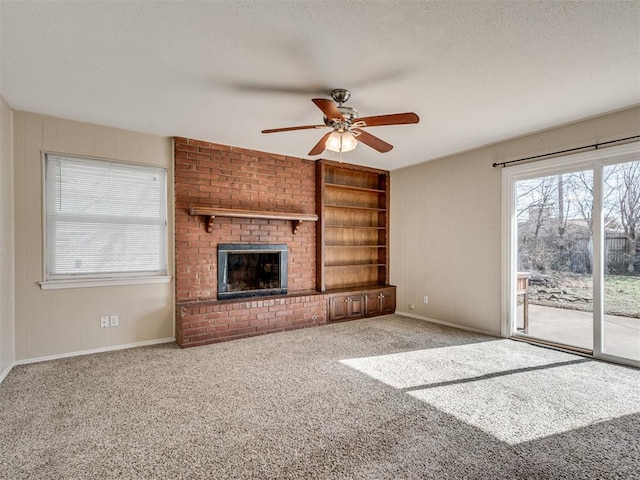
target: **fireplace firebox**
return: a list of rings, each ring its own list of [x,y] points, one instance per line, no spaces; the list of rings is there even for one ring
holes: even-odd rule
[[[218,299],[223,299],[271,295],[286,294],[288,286],[287,271],[288,250],[286,245],[258,245],[236,244],[219,244],[218,249]]]

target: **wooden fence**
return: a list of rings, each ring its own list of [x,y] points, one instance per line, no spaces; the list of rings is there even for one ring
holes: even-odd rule
[[[592,247],[591,238],[583,235],[564,235],[562,244],[557,237],[544,237],[538,239],[538,246],[536,252],[532,251],[530,237],[519,240],[520,268],[524,270],[544,270],[569,271],[576,273],[592,273]],[[629,274],[629,263],[632,259],[634,266],[634,275],[640,275],[640,238],[636,243],[636,253],[635,258],[631,259],[628,253],[628,238],[615,234],[605,234],[605,273],[618,274]]]

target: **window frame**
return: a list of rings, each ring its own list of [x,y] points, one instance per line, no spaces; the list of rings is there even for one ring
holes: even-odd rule
[[[41,163],[42,227],[42,281],[38,283],[42,290],[127,285],[171,283],[169,255],[169,215],[170,211],[169,198],[170,192],[168,187],[169,175],[169,168],[157,165],[117,160],[87,155],[70,154],[48,150],[41,150]],[[125,166],[149,168],[163,172],[164,179],[162,205],[164,216],[164,229],[163,233],[164,243],[164,271],[152,272],[120,272],[102,273],[98,272],[76,275],[60,275],[55,278],[49,278],[47,255],[48,240],[47,227],[47,159],[48,155],[67,157],[76,159],[119,164]]]

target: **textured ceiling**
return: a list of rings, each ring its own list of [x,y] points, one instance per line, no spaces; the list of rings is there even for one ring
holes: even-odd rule
[[[349,88],[353,94],[348,103],[364,116],[413,111],[422,118],[418,125],[375,127],[368,131],[395,145],[393,151],[383,155],[363,145],[344,155],[344,161],[393,169],[640,103],[640,2],[403,1],[306,1],[108,2],[84,1],[41,2],[0,0],[0,91],[12,108],[162,135],[189,137],[305,158],[324,131],[311,130],[263,135],[261,129],[321,123],[321,113],[309,99],[327,96],[331,88]]]

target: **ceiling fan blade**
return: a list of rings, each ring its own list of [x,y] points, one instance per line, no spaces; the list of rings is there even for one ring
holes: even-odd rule
[[[381,153],[385,153],[393,149],[393,145],[390,144],[373,135],[372,135],[365,131],[358,128],[356,128],[351,131],[356,134],[356,139],[380,152]]]
[[[325,150],[326,146],[326,142],[329,136],[332,132],[327,132],[320,140],[311,150],[311,151],[307,154],[311,156],[320,154]]]
[[[359,127],[367,127],[391,125],[412,124],[418,123],[419,119],[418,115],[412,112],[407,112],[406,113],[402,113],[383,115],[358,118],[353,123]]]
[[[267,129],[262,131],[263,134],[290,131],[298,130],[309,129],[328,128],[327,127],[326,125],[305,125],[307,126],[302,126],[288,127],[272,129]]]
[[[336,105],[332,100],[327,99],[323,99],[315,98],[317,99],[312,99],[313,103],[320,108],[327,118],[337,120],[343,123],[344,117],[338,109]]]

